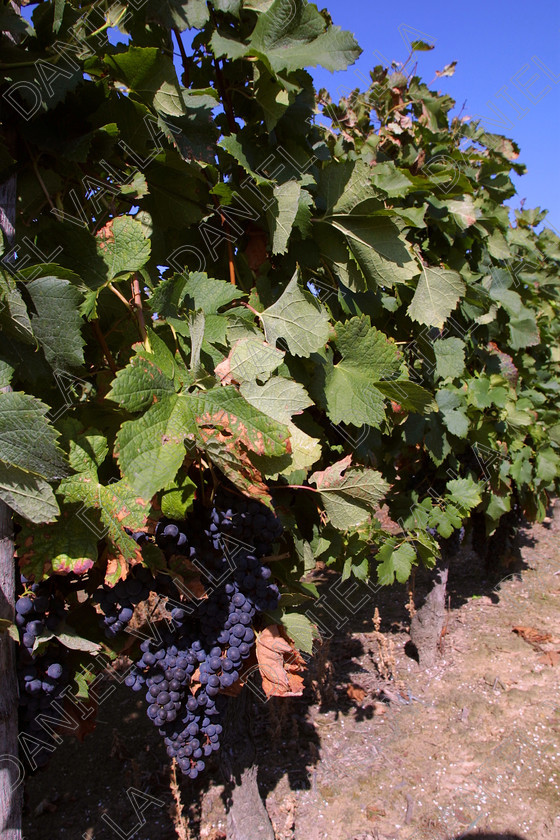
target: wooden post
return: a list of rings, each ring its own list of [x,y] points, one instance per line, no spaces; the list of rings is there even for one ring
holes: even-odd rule
[[[253,694],[245,687],[239,696],[229,698],[225,717],[221,751],[221,766],[225,782],[227,817],[227,840],[274,840],[275,836],[271,822],[259,792],[257,781],[258,768],[255,762],[256,754],[252,734],[250,720],[252,708]]]

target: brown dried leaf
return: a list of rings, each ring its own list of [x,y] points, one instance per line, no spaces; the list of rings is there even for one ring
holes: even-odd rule
[[[118,553],[114,555],[109,555],[107,559],[107,565],[105,577],[105,584],[111,587],[115,585],[117,581],[126,579],[130,568],[138,563],[142,563],[142,555],[139,548],[136,553],[137,558],[136,563],[129,563],[123,555]]]
[[[517,633],[522,639],[533,646],[539,646],[540,644],[552,641],[553,637],[550,633],[542,633],[535,628],[528,626],[523,626],[519,625],[512,628],[513,632]]]
[[[277,625],[271,625],[257,635],[256,653],[262,680],[263,689],[267,697],[276,696],[300,696],[303,692],[304,683],[301,674],[305,666],[305,662],[295,647],[282,634],[281,628]]]
[[[362,703],[367,693],[362,687],[354,683],[352,683],[347,686],[346,693],[350,700],[353,700],[359,703]]]
[[[220,363],[215,367],[215,373],[220,380],[222,385],[229,385],[234,381],[231,372],[231,354],[227,357]]]

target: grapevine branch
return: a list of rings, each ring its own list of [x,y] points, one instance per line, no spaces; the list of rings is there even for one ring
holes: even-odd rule
[[[183,67],[184,75],[184,83],[187,88],[190,83],[189,60],[185,50],[184,45],[182,41],[180,33],[177,28],[173,28],[172,31],[176,38],[180,53]]]
[[[100,345],[110,369],[116,375],[117,371],[117,367],[114,359],[110,351],[100,327],[98,319],[91,320],[92,329],[97,340]]]
[[[134,305],[134,309],[143,343],[146,344],[148,340],[142,304],[141,290],[137,275],[134,275],[131,286],[133,295]]]

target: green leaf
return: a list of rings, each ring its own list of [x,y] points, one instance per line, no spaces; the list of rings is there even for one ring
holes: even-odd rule
[[[342,30],[336,26],[328,25],[315,6],[303,0],[275,0],[267,11],[260,15],[249,41],[251,53],[257,54],[265,60],[275,72],[299,70],[305,67],[321,65],[332,72],[345,69],[359,57],[361,50],[351,33]]]
[[[302,384],[296,381],[276,376],[269,379],[262,385],[252,382],[246,382],[242,384],[240,390],[245,399],[264,413],[282,423],[288,423],[292,416],[300,413],[313,403]]]
[[[234,344],[227,360],[215,370],[221,373],[222,367],[228,377],[232,377],[235,382],[242,383],[258,379],[265,380],[282,364],[285,353],[266,343],[256,338],[249,337],[241,339]]]
[[[412,50],[417,51],[430,51],[434,49],[435,46],[421,40],[412,41],[410,45]]]
[[[536,463],[536,472],[538,477],[546,484],[554,482],[560,475],[560,457],[551,447],[542,450],[537,454]]]
[[[325,212],[325,218],[350,214],[361,203],[372,198],[371,180],[373,175],[371,169],[364,161],[352,161],[334,162],[320,170],[318,178],[317,205]]]
[[[30,294],[36,311],[31,320],[34,333],[42,347],[47,360],[54,370],[67,371],[82,365],[84,341],[81,334],[82,319],[79,310],[83,295],[67,280],[52,275],[38,278],[27,284],[26,288]]]
[[[309,618],[304,614],[293,612],[292,613],[284,612],[282,616],[282,623],[288,635],[295,645],[298,650],[302,650],[309,654],[313,654],[313,640],[315,635],[314,628]]]
[[[2,390],[6,388],[10,385],[14,371],[14,367],[4,360],[0,358],[0,389]]]
[[[7,506],[23,517],[35,523],[51,522],[56,518],[60,511],[52,488],[44,479],[13,466],[7,465],[0,461],[0,497]]]
[[[438,409],[437,405],[432,394],[417,383],[402,379],[395,379],[397,380],[376,381],[375,386],[384,396],[400,404],[404,411],[420,414],[426,414]]]
[[[298,283],[298,275],[297,270],[280,298],[260,315],[264,328],[267,341],[274,346],[279,339],[285,340],[289,350],[295,356],[309,356],[326,345],[329,335],[329,319],[327,311],[311,293],[302,290]]]
[[[403,170],[397,168],[393,161],[387,161],[383,162],[377,162],[375,166],[370,172],[370,178],[375,187],[383,191],[389,197],[402,197],[414,189],[410,179]],[[422,218],[426,208],[406,208],[409,210],[416,210],[420,212],[420,218]]]
[[[104,62],[118,80],[122,82],[148,106],[153,106],[158,112],[174,117],[185,115],[185,108],[182,93],[171,57],[163,54],[160,50],[154,47],[145,47],[131,46],[124,52],[104,56]]]
[[[36,582],[52,574],[82,574],[92,568],[98,557],[98,537],[92,530],[85,526],[82,518],[77,515],[78,509],[69,508],[63,511],[61,517],[54,523],[41,526],[40,530],[24,524],[17,536],[17,550],[22,572],[28,577],[32,576]]]
[[[418,274],[418,266],[411,253],[409,245],[395,223],[385,217],[377,216],[368,217],[350,216],[338,216],[330,218],[330,224],[344,235],[349,251],[366,281],[364,287],[355,290],[360,291],[380,285],[384,287],[391,287],[395,284],[409,281]]]
[[[26,305],[19,290],[17,289],[14,278],[7,273],[0,271],[0,316],[5,315],[10,316],[7,318],[3,318],[3,329],[5,328],[27,343],[35,343],[34,335]],[[5,306],[6,312],[2,312]]]
[[[300,469],[309,469],[321,456],[321,446],[319,440],[308,435],[292,422],[291,417],[311,405],[312,401],[300,383],[281,377],[272,377],[262,385],[252,382],[243,383],[240,390],[246,400],[264,413],[287,426],[290,435],[291,453],[287,453],[280,464],[268,463],[267,475],[288,475]]]
[[[167,486],[161,493],[161,506],[163,515],[172,519],[180,520],[184,520],[187,514],[193,505],[196,489],[196,484],[187,476],[181,476],[178,481]]]
[[[510,336],[510,346],[515,350],[538,345],[540,341],[540,333],[536,321],[535,315],[524,307],[524,312],[522,317],[511,317],[508,325]]]
[[[156,401],[161,400],[164,395],[174,393],[175,390],[173,384],[149,358],[135,355],[126,367],[118,371],[116,377],[112,380],[111,388],[106,397],[116,402],[127,411],[133,413],[149,408]]]
[[[202,367],[200,358],[205,334],[205,316],[202,309],[189,313],[187,321],[191,344],[190,369],[193,376],[203,375],[204,371]]]
[[[268,211],[269,224],[272,238],[272,254],[282,254],[286,252],[289,238],[298,212],[301,187],[296,181],[289,181],[274,187],[273,195],[275,203]]]
[[[445,424],[451,433],[461,438],[466,438],[469,428],[469,420],[465,412],[462,398],[458,393],[448,390],[439,390],[436,395],[436,399]]]
[[[33,474],[49,481],[53,481],[67,474],[67,465],[57,445],[58,433],[45,417],[49,409],[44,403],[30,395],[20,392],[0,392],[0,470],[11,467]]]
[[[379,472],[366,468],[351,467],[351,456],[349,455],[321,471],[313,473],[309,478],[309,482],[316,485],[320,493],[322,503],[333,526],[340,530],[346,530],[358,526],[370,517],[389,488]]]
[[[387,339],[385,335],[371,326],[368,316],[360,317],[355,317],[344,323],[335,323],[336,338],[334,342],[337,350],[343,357],[335,364],[327,367],[324,390],[329,418],[335,423],[350,423],[359,427],[364,424],[379,427],[385,418],[385,396],[377,385],[377,381],[395,374],[400,366],[397,347]]]
[[[481,502],[481,498],[479,484],[469,477],[469,478],[452,479],[447,482],[447,492],[452,503],[458,507],[463,512],[469,511],[475,508]]]
[[[383,586],[394,584],[395,576],[399,583],[405,583],[410,576],[413,564],[415,564],[417,560],[415,549],[410,543],[402,543],[399,547],[395,548],[397,542],[397,538],[390,538],[379,550],[375,558],[379,563],[377,570],[378,583]]]
[[[436,359],[436,374],[438,378],[454,378],[459,377],[463,374],[465,365],[465,343],[461,339],[454,337],[439,339],[434,342],[433,347]]]
[[[465,283],[457,272],[445,269],[424,266],[413,299],[407,310],[409,316],[414,320],[426,325],[442,328],[445,321],[455,308],[465,291]]]
[[[172,281],[177,287],[179,291],[179,303],[187,297],[192,299],[192,308],[196,310],[202,309],[206,315],[215,314],[223,307],[234,301],[246,296],[244,292],[231,284],[219,279],[208,277],[204,272],[193,272],[188,275],[185,283],[181,283],[180,278],[176,277]]]
[[[153,405],[139,418],[124,423],[117,435],[116,446],[121,471],[141,497],[150,498],[157,492],[172,483],[186,455],[185,441],[189,439],[193,440],[196,429],[189,397],[175,394],[165,394],[160,401]]]
[[[128,216],[119,216],[105,225],[98,233],[96,239],[96,246],[98,255],[105,265],[107,281],[112,281],[120,274],[138,271],[145,265],[150,256],[150,240],[146,238],[144,229],[140,221]]]

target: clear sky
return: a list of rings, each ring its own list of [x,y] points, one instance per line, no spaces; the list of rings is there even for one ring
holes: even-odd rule
[[[512,137],[521,147],[520,161],[527,166],[527,175],[515,179],[518,195],[508,203],[516,208],[523,197],[527,207],[540,206],[549,210],[548,223],[560,232],[560,3],[547,0],[497,2],[473,0],[465,5],[448,0],[432,0],[420,3],[416,0],[400,0],[396,3],[373,3],[369,0],[322,0],[317,7],[327,6],[335,24],[353,32],[364,51],[359,60],[348,71],[332,74],[319,68],[311,71],[318,85],[326,87],[335,96],[367,82],[369,69],[376,64],[407,60],[410,40],[420,39],[436,45],[433,51],[416,53],[417,73],[427,84],[435,78],[435,72],[454,60],[458,62],[454,76],[437,79],[432,86],[456,99],[458,113],[465,102],[463,115],[478,116],[486,130]]]

